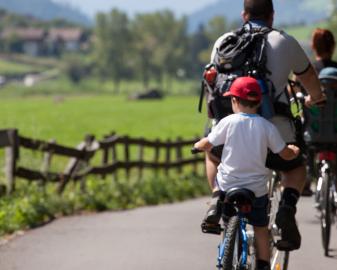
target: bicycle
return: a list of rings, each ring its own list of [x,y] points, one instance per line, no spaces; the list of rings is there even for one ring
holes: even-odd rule
[[[281,200],[282,192],[281,178],[279,173],[272,171],[271,174],[272,174],[269,181],[269,198],[270,202],[269,209],[269,223],[268,227],[270,232],[271,244],[271,269],[280,270],[287,270],[289,262],[289,251],[282,251],[277,249],[277,241],[281,239],[280,231],[275,223],[276,216],[280,200]]]
[[[253,227],[248,224],[247,214],[251,211],[255,196],[253,192],[244,188],[232,188],[227,191],[222,193],[218,202],[218,208],[221,212],[221,220],[220,224],[202,227],[202,232],[221,235],[221,239],[218,248],[217,264],[216,266],[218,270],[255,270],[256,264],[256,253]],[[287,270],[289,259],[289,252],[285,251],[280,251],[276,249],[277,242],[280,237],[279,231],[275,223],[275,220],[279,202],[281,198],[281,190],[280,179],[277,173],[273,173],[269,182],[269,194],[270,200],[269,209],[270,221],[268,226],[270,234],[271,264],[271,269],[276,270]],[[193,148],[192,151],[193,154],[200,152],[198,149]]]
[[[327,144],[315,144],[314,147],[319,150],[318,155],[318,159],[319,163],[318,168],[318,178],[315,197],[316,208],[320,211],[319,219],[320,218],[321,233],[322,243],[324,251],[324,255],[328,257],[329,255],[329,246],[330,242],[331,230],[332,225],[336,223],[337,215],[337,188],[336,165],[336,151],[331,151],[331,145]],[[332,148],[336,149],[336,146]]]
[[[328,83],[323,81],[323,85],[325,85],[324,91],[328,98],[327,108],[320,107],[316,109],[315,115],[304,114],[304,101],[305,97],[301,92],[295,96],[300,101],[302,109],[298,112],[303,115],[303,122],[308,121],[309,123],[309,129],[304,134],[307,143],[308,153],[313,153],[312,158],[317,157],[317,164],[313,162],[311,170],[313,175],[317,177],[316,189],[314,198],[316,207],[320,213],[319,215],[321,231],[322,244],[325,256],[329,257],[329,249],[331,230],[331,226],[336,223],[337,213],[337,190],[336,161],[337,145],[334,138],[335,134],[331,134],[331,130],[333,130],[333,122],[329,117],[331,114],[331,101],[334,101],[335,91],[329,91]],[[320,130],[320,128],[323,130],[315,133],[315,129]],[[310,122],[314,123],[313,128],[310,126]],[[310,119],[314,118],[315,122]],[[318,128],[318,124],[322,127]]]

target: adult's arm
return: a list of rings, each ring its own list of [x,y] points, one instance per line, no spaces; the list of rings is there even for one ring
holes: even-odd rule
[[[323,101],[327,98],[323,94],[321,88],[320,82],[319,80],[316,72],[312,65],[311,64],[305,72],[300,74],[296,74],[296,77],[301,83],[306,90],[308,92],[309,96],[306,102],[309,105]]]

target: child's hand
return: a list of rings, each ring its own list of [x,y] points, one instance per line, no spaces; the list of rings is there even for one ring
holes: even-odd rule
[[[196,148],[203,151],[210,151],[212,147],[212,146],[209,142],[207,138],[203,138],[194,144],[194,148]]]
[[[300,150],[299,147],[298,147],[294,145],[288,145],[288,147],[293,153],[294,154],[294,158],[295,158],[300,154]]]
[[[290,160],[294,159],[300,154],[300,150],[297,146],[293,145],[288,145],[278,154],[285,160]]]

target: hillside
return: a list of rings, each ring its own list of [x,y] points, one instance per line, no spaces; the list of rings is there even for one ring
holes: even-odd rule
[[[0,0],[0,8],[16,13],[24,15],[30,15],[43,20],[64,19],[76,23],[83,25],[89,25],[92,23],[88,17],[77,10],[68,6],[61,4],[56,3],[49,0],[4,0]]]
[[[303,23],[306,24],[310,24],[327,18],[331,2],[331,0],[274,0],[275,18],[275,25],[291,25]],[[231,22],[239,20],[243,5],[243,0],[236,1],[230,0],[218,0],[218,1],[205,7],[189,16],[189,30],[192,31],[196,30],[200,24],[206,24],[213,16],[226,16],[227,21]]]

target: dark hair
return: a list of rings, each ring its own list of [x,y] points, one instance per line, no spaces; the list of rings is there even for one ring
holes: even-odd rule
[[[253,108],[255,107],[259,107],[260,103],[260,101],[253,101],[240,98],[236,96],[231,96],[233,97],[237,100],[239,104],[245,107]],[[253,96],[252,94],[251,96]]]
[[[335,40],[333,35],[332,32],[326,29],[317,28],[313,33],[312,38],[312,46],[318,56],[324,56],[327,54],[332,56],[334,48],[335,48]]]
[[[273,14],[274,11],[273,4],[272,0],[244,0],[244,9],[245,13],[247,13],[249,17],[249,19],[258,19],[265,20],[269,19],[271,14]]]

